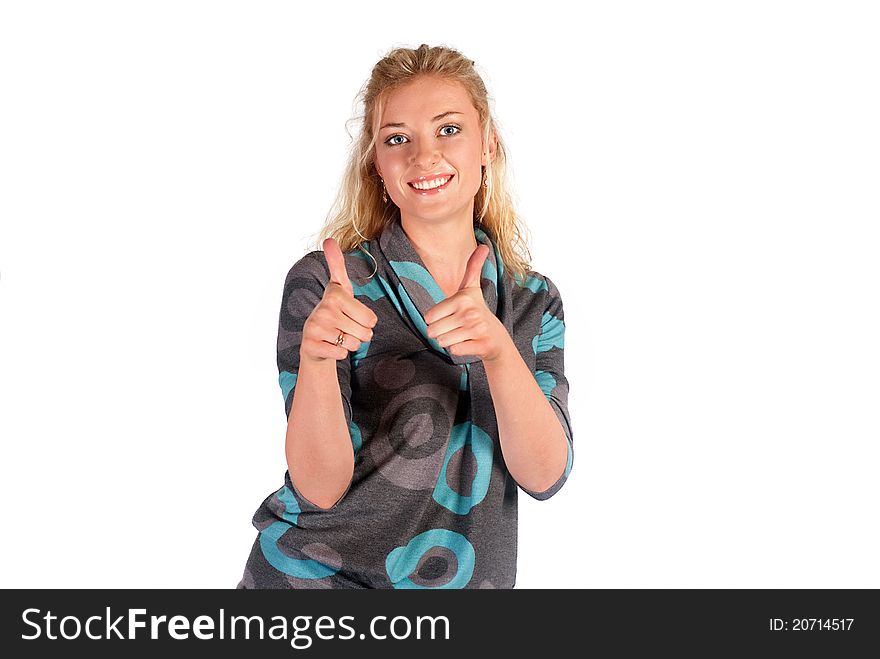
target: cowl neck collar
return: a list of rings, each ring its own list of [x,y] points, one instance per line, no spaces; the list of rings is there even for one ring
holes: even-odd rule
[[[428,346],[454,364],[468,364],[481,360],[474,356],[461,356],[451,355],[432,338],[427,336],[424,316],[430,308],[445,300],[446,296],[426,267],[403,228],[399,217],[395,217],[384,228],[378,240],[370,240],[371,246],[378,246],[378,250],[370,249],[376,258],[381,282],[386,293],[391,296],[398,310],[419,334]],[[482,268],[480,283],[484,300],[488,308],[507,326],[509,322],[509,314],[505,309],[508,297],[505,293],[504,264],[496,244],[481,227],[474,225],[474,234],[477,241],[487,245],[490,249]]]

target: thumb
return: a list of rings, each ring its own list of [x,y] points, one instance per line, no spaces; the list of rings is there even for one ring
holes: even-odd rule
[[[482,268],[489,253],[489,247],[484,244],[480,244],[471,255],[467,264],[464,276],[460,286],[459,290],[470,287],[479,287]]]
[[[327,238],[322,244],[330,273],[330,281],[340,284],[347,292],[353,296],[353,289],[350,281],[348,277],[343,255],[339,246],[334,238]]]

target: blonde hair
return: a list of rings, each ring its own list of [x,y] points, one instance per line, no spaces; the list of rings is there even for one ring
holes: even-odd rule
[[[363,113],[352,118],[349,122],[360,122],[357,139],[353,138],[350,153],[335,202],[319,235],[316,248],[328,237],[334,237],[344,253],[359,246],[362,240],[369,240],[380,235],[386,224],[399,216],[399,208],[390,200],[383,202],[383,184],[374,165],[375,146],[383,109],[391,92],[420,76],[431,75],[461,84],[469,95],[479,115],[484,151],[488,154],[489,136],[495,131],[497,143],[496,155],[486,168],[485,175],[488,187],[481,185],[475,197],[475,219],[496,244],[506,269],[523,278],[530,269],[530,256],[524,236],[525,229],[513,207],[506,182],[506,151],[490,109],[488,92],[482,79],[475,69],[475,63],[454,49],[442,46],[432,47],[422,44],[415,50],[402,47],[394,48],[373,67],[370,77],[358,93]]]

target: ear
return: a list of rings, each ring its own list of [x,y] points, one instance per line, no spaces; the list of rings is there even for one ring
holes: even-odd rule
[[[382,175],[377,162],[374,158],[373,163],[372,163],[378,174],[380,178],[384,179],[384,176]]]
[[[490,134],[488,149],[488,163],[484,153],[482,160],[482,166],[488,166],[489,162],[494,161],[497,151],[497,137],[495,132],[493,128]]]

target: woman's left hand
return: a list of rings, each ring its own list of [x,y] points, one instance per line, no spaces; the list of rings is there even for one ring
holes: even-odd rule
[[[512,339],[504,326],[485,304],[480,283],[482,267],[489,253],[489,247],[482,243],[474,251],[469,259],[463,279],[458,291],[452,296],[440,302],[427,311],[424,317],[427,324],[427,335],[433,338],[453,356],[474,355],[485,361],[492,361],[498,358],[508,346],[512,344]]]

